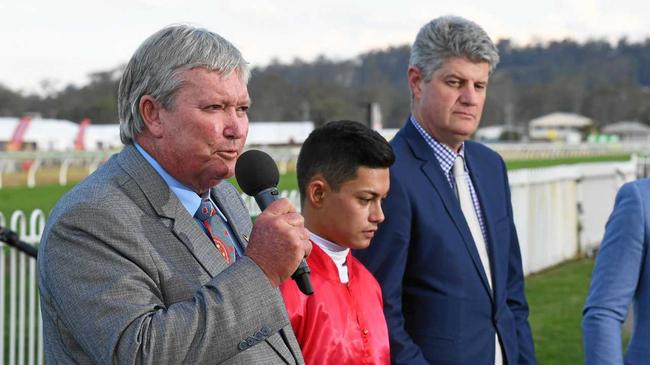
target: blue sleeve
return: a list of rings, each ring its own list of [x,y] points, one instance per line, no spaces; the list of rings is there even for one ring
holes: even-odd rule
[[[412,212],[411,203],[402,185],[394,176],[395,174],[391,171],[391,180],[390,191],[382,206],[385,216],[385,220],[380,227],[368,248],[355,252],[355,256],[371,271],[381,286],[384,304],[384,314],[386,318],[389,333],[391,357],[391,364],[428,364],[421,351],[404,328],[404,318],[402,312],[402,283],[407,264],[411,238]]]
[[[644,246],[645,213],[638,185],[634,183],[628,183],[623,186],[617,195],[613,212],[609,218],[593,272],[591,285],[584,309],[582,326],[584,338],[585,361],[586,365],[607,364],[623,364],[621,327],[637,287],[641,268]]]

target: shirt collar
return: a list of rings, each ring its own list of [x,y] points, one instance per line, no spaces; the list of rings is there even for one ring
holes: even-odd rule
[[[336,266],[339,275],[339,279],[342,283],[346,283],[349,281],[348,270],[346,263],[346,259],[351,249],[344,247],[337,244],[310,232],[310,240],[323,250],[327,256],[329,256]]]
[[[444,172],[449,173],[452,169],[457,156],[462,156],[465,160],[464,151],[464,142],[462,143],[458,153],[447,146],[439,142],[426,131],[419,123],[413,115],[410,116],[410,121],[426,142],[433,150],[435,156]]]
[[[201,203],[201,197],[188,187],[180,182],[172,176],[146,151],[137,143],[134,143],[136,148],[150,165],[155,169],[174,193],[191,216],[194,216]]]

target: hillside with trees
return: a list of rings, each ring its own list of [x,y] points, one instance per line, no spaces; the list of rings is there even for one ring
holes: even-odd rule
[[[650,39],[635,44],[622,39],[616,44],[595,40],[583,43],[567,40],[518,47],[507,40],[497,42],[502,60],[491,78],[483,121],[483,125],[502,124],[524,125],[530,119],[556,111],[578,113],[594,119],[600,126],[622,120],[637,120],[650,125]],[[376,101],[380,105],[385,127],[399,127],[408,115],[410,98],[406,80],[409,46],[400,46],[364,53],[351,60],[332,60],[322,55],[310,63],[297,59],[290,63],[271,62],[268,66],[253,68],[249,88],[253,101],[250,116],[250,121],[281,121],[312,120],[319,123],[329,120],[344,119],[366,120],[368,103]],[[49,91],[43,96],[21,94],[0,85],[0,116],[20,116],[26,113],[39,113],[44,117],[66,119],[79,122],[83,117],[90,117],[94,123],[115,123],[117,86],[123,65],[114,69],[91,74],[87,85],[82,87],[70,86],[58,91]]]

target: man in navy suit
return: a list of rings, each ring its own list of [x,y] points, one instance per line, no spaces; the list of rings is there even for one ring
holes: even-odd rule
[[[486,96],[488,79],[499,59],[497,49],[483,29],[473,22],[458,17],[448,16],[435,19],[421,28],[412,47],[407,77],[412,96],[411,115],[391,143],[397,160],[390,170],[390,191],[383,207],[386,217],[368,249],[355,253],[381,283],[384,297],[384,311],[389,329],[392,364],[536,364],[534,349],[529,323],[520,251],[514,223],[506,168],[501,156],[483,145],[467,140],[478,127]]]

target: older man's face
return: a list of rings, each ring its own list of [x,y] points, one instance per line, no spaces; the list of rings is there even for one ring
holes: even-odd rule
[[[465,58],[449,58],[439,70],[434,71],[432,78],[428,83],[423,81],[424,75],[416,67],[410,67],[408,73],[409,85],[413,94],[413,113],[418,121],[433,137],[454,150],[458,150],[463,141],[469,138],[478,128],[486,96],[486,91],[489,75],[489,64],[485,62],[473,62]]]
[[[250,101],[246,85],[235,72],[225,77],[216,72],[196,68],[182,72],[181,77],[184,81],[183,86],[176,92],[173,103],[169,109],[160,108],[159,114],[162,131],[156,154],[157,159],[171,175],[197,192],[202,192],[226,178],[233,176],[235,163],[244,146],[248,131],[248,120],[247,113]]]

